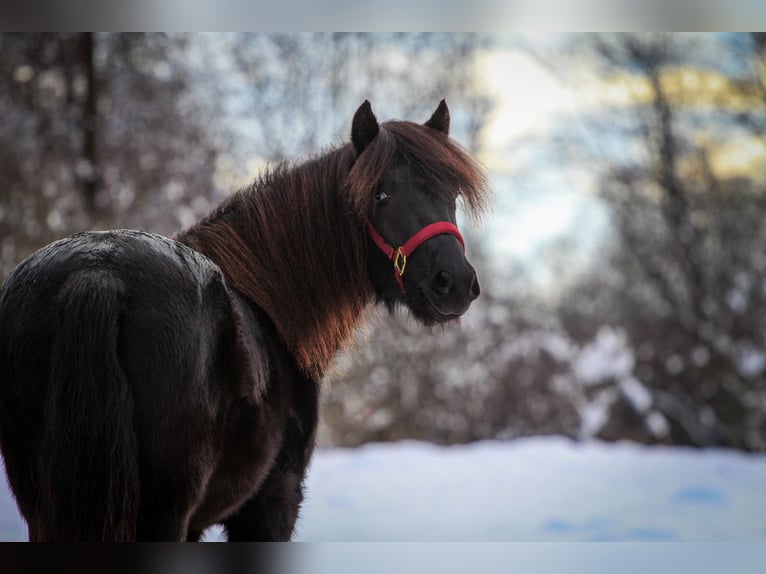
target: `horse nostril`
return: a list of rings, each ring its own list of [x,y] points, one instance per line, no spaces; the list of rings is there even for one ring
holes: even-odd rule
[[[432,281],[431,287],[433,291],[441,295],[448,295],[450,292],[454,283],[452,277],[448,272],[441,271],[437,273]]]
[[[470,291],[471,300],[475,300],[480,294],[480,288],[478,280],[475,271],[473,274],[471,286]]]

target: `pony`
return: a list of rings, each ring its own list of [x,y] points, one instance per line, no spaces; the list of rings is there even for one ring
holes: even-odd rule
[[[221,523],[229,541],[290,541],[303,497],[303,480],[314,448],[321,378],[361,323],[367,308],[378,303],[389,309],[405,306],[423,325],[441,325],[461,317],[481,292],[475,270],[465,257],[463,239],[455,223],[458,197],[471,215],[481,213],[490,191],[481,164],[449,137],[450,115],[444,99],[424,125],[402,120],[379,123],[366,99],[353,116],[349,141],[300,163],[273,165],[250,186],[232,194],[203,219],[171,238],[136,230],[82,232],[47,245],[24,260],[6,277],[0,292],[0,442],[8,479],[32,541],[196,541],[209,526]]]

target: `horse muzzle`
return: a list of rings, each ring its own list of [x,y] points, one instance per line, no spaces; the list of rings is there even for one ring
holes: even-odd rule
[[[441,266],[425,281],[421,283],[420,287],[431,308],[441,320],[445,321],[459,317],[467,311],[471,304],[480,295],[480,287],[475,270],[471,265],[464,261],[463,265],[458,265],[447,267]]]

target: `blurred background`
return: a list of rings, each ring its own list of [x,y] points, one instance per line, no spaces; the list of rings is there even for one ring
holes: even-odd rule
[[[431,333],[406,316],[372,312],[351,353],[341,356],[324,389],[319,445],[349,446],[410,438],[444,444],[544,435],[698,446],[722,446],[748,451],[766,451],[766,130],[766,34],[108,34],[76,34],[0,34],[0,277],[45,243],[84,229],[138,228],[169,235],[203,216],[229,193],[250,182],[269,162],[303,158],[346,140],[353,111],[366,97],[380,120],[395,118],[425,121],[442,97],[451,107],[453,137],[485,164],[495,191],[494,207],[482,222],[461,221],[483,291],[459,326]]]

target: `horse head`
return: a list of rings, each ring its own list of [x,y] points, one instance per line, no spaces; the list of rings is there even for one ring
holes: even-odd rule
[[[474,268],[466,258],[464,240],[457,227],[456,212],[458,196],[468,196],[468,205],[479,207],[487,192],[486,180],[476,161],[449,138],[450,117],[446,103],[442,100],[430,118],[422,125],[410,122],[394,121],[379,124],[367,100],[360,106],[353,118],[351,138],[357,157],[351,176],[363,182],[364,225],[369,237],[368,272],[378,300],[392,308],[398,304],[406,305],[416,318],[428,325],[447,322],[463,315],[480,293],[479,282]],[[353,170],[365,173],[365,178]]]

